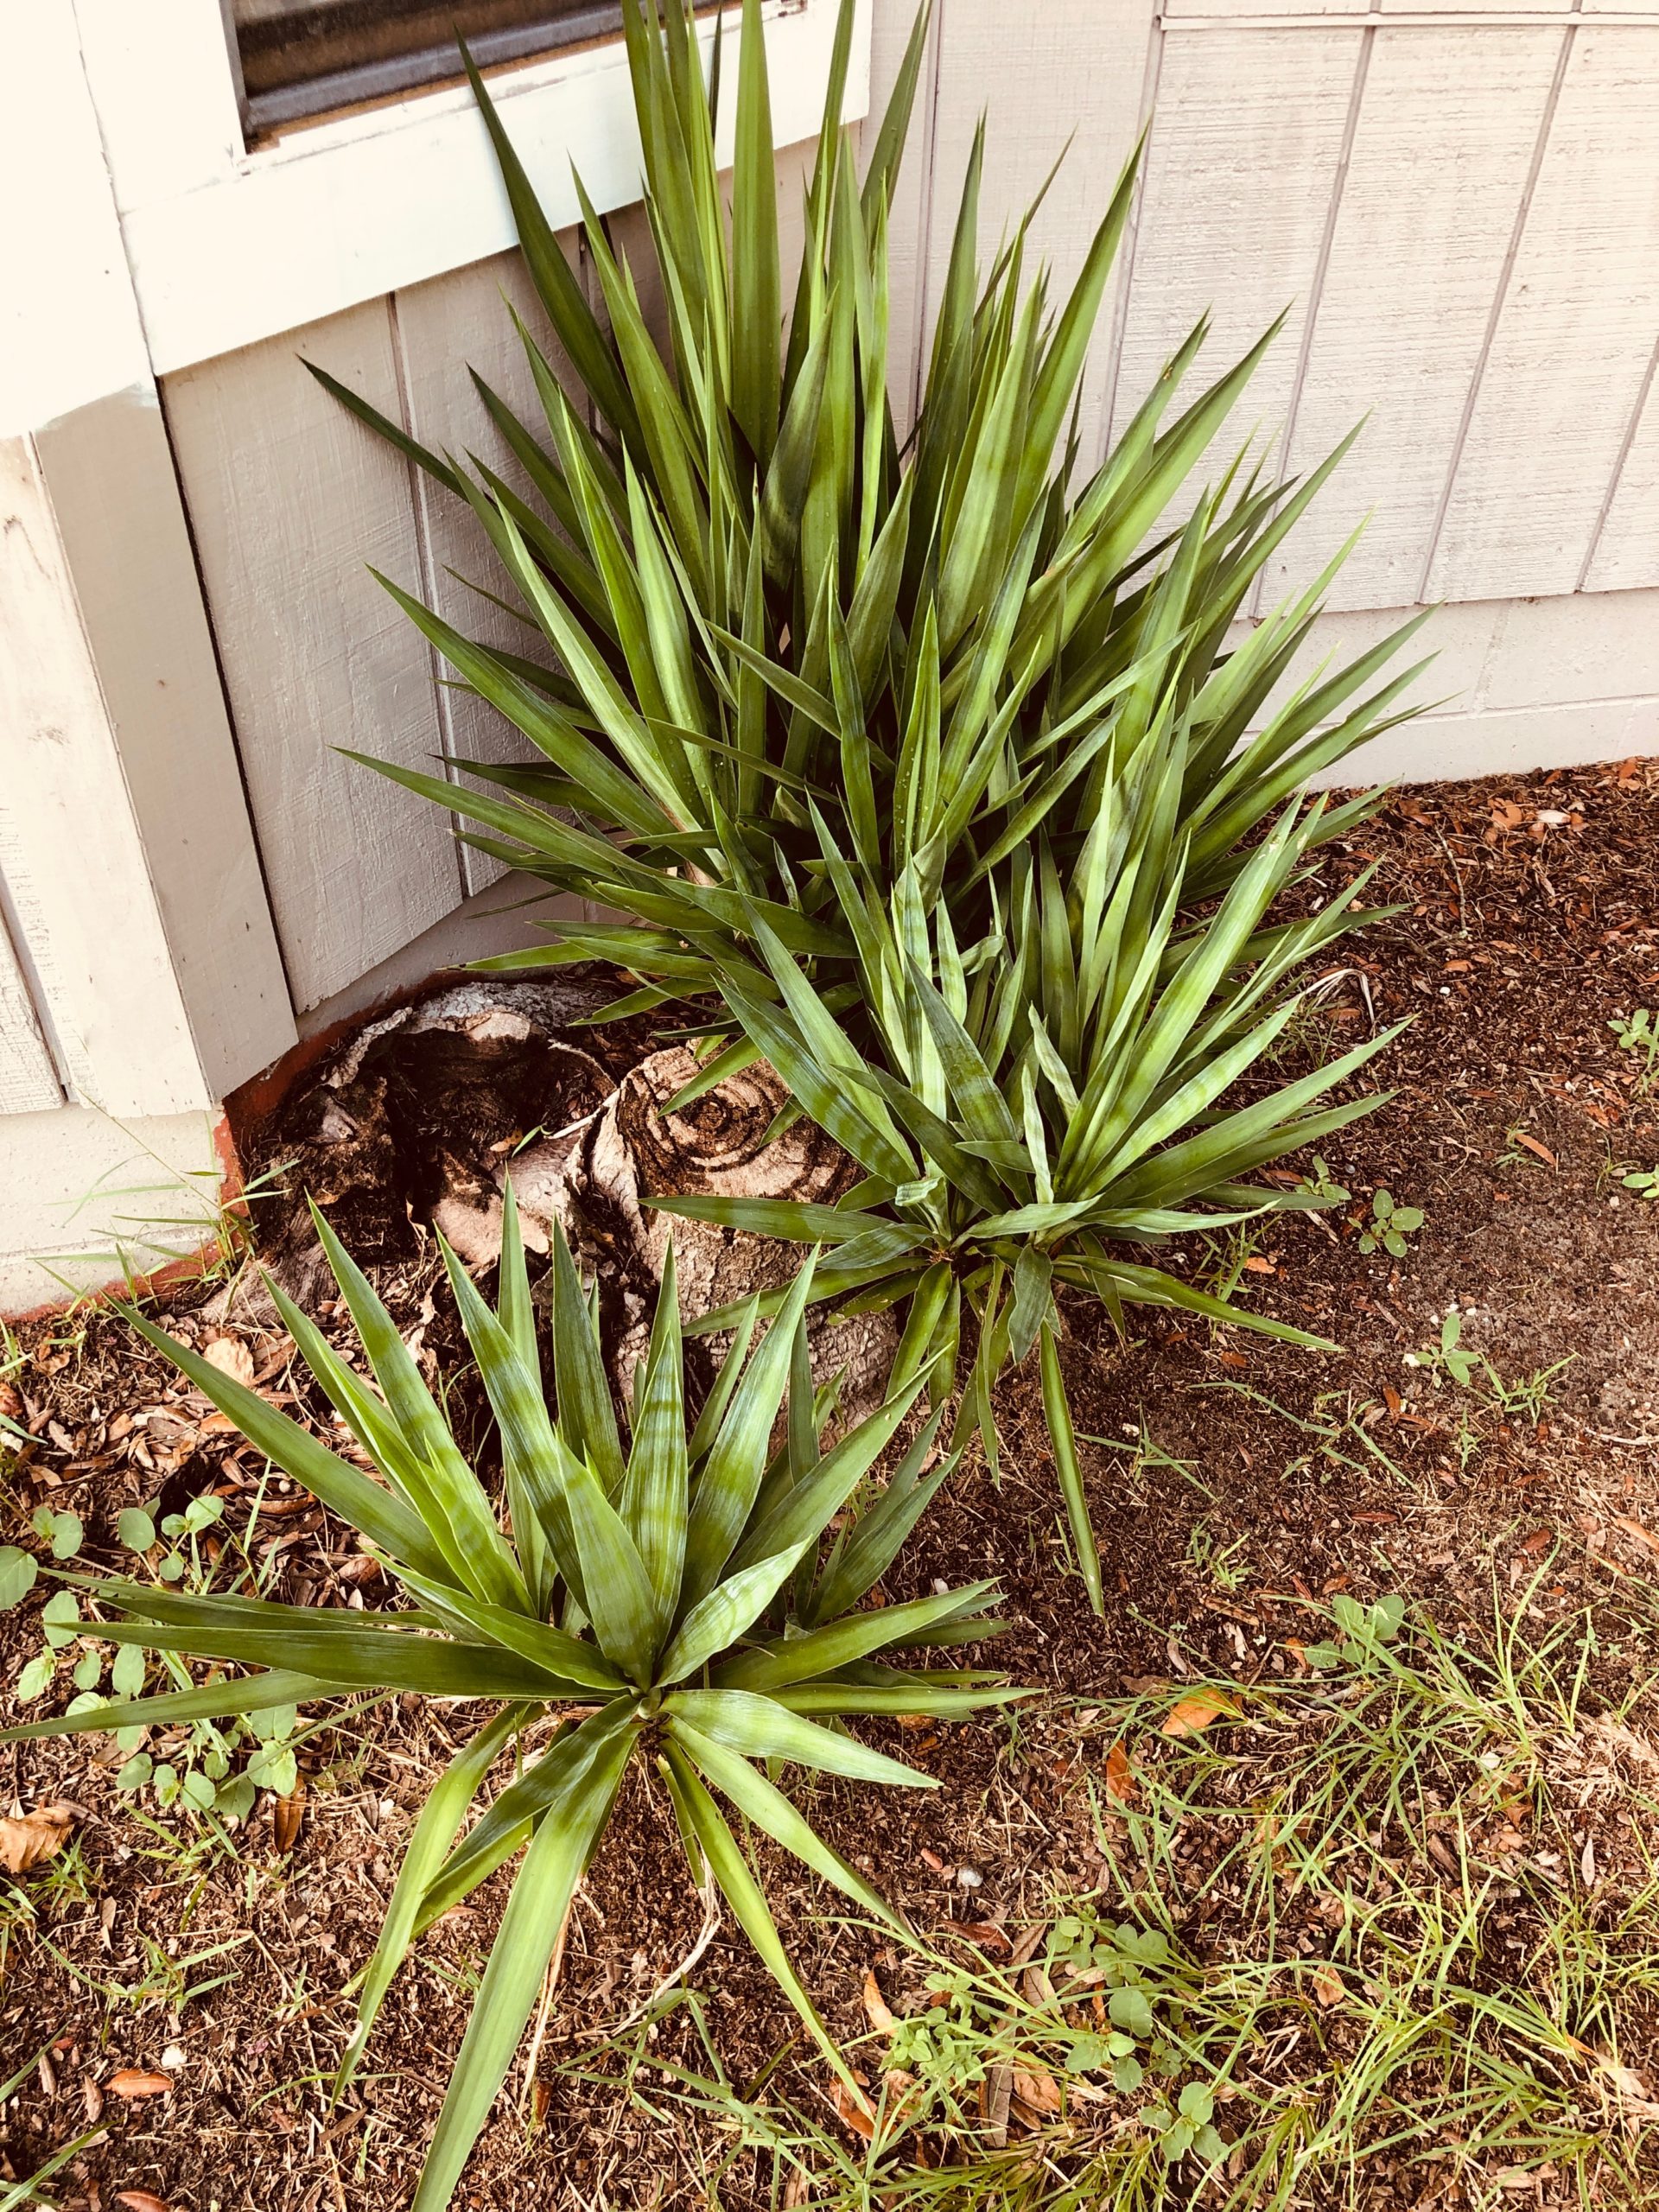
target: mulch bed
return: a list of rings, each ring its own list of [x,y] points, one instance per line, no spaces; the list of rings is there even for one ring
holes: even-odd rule
[[[1092,1620],[1065,1560],[1034,1371],[1002,1388],[1001,1469],[967,1465],[888,1580],[890,1599],[925,1592],[937,1577],[1001,1576],[1010,1627],[989,1656],[1050,1695],[1007,1726],[870,1732],[946,1785],[915,1797],[826,1786],[811,1794],[814,1818],[926,1930],[950,1925],[996,1956],[1056,1884],[1090,1888],[1103,1867],[1088,1799],[1114,1738],[1090,1723],[1102,1704],[1192,1675],[1283,1676],[1331,1595],[1398,1592],[1471,1635],[1548,1554],[1534,1625],[1618,1593],[1659,1555],[1659,1215],[1622,1178],[1659,1164],[1659,1114],[1608,1023],[1659,999],[1659,774],[1634,763],[1402,796],[1325,864],[1331,881],[1375,857],[1377,895],[1403,910],[1345,947],[1318,1017],[1322,1052],[1412,1013],[1416,1022],[1369,1073],[1399,1095],[1326,1147],[1325,1165],[1352,1200],[1333,1215],[1274,1217],[1239,1262],[1240,1298],[1342,1344],[1340,1355],[1311,1354],[1140,1310],[1127,1346],[1079,1307],[1065,1353],[1102,1541],[1109,1618]],[[402,1841],[448,1737],[446,1715],[404,1700],[312,1740],[296,1839],[280,1852],[268,1796],[226,1854],[203,1846],[185,1814],[141,1824],[111,1784],[120,1758],[91,1738],[0,1751],[0,1800],[75,1802],[85,1875],[0,1919],[0,2080],[46,2044],[49,2056],[0,2113],[0,2190],[95,2121],[106,2131],[53,2184],[62,2202],[100,2212],[123,2190],[149,2190],[175,2212],[406,2204],[502,1892],[500,1878],[441,1927],[398,1983],[354,2096],[331,2112],[325,2083],[350,2019],[340,1989],[368,1955]],[[562,2071],[638,2008],[696,1939],[702,1919],[661,1794],[634,1777],[576,1910],[531,2093],[499,2109],[458,2200],[486,2206],[695,2203],[728,2142],[690,2128],[671,2141],[637,2110]],[[86,1311],[22,1332],[23,1363],[1,1401],[35,1439],[0,1481],[0,1540],[19,1541],[41,1501],[82,1514],[91,1563],[115,1565],[114,1517],[126,1505],[219,1488],[233,1525],[258,1477],[257,1463],[114,1315]],[[794,2018],[728,1925],[693,1978],[733,2082],[753,2081],[794,2032]],[[772,1897],[804,1976],[838,2036],[861,2034],[868,1939],[838,1926],[799,1869],[774,1859]],[[380,1274],[383,1294],[448,1367],[459,1365],[452,1310],[419,1220],[419,1178],[404,1173]],[[283,1485],[257,1542],[283,1547],[277,1594],[340,1603],[357,1567],[351,1538]],[[1515,1390],[1471,1427],[1465,1396],[1420,1363],[1455,1305],[1470,1345],[1511,1386],[1565,1361],[1540,1402]],[[201,1338],[240,1335],[265,1388],[302,1395],[277,1335],[227,1318],[220,1285],[175,1294],[168,1325]],[[1376,1188],[1425,1213],[1403,1261],[1358,1248]],[[40,1590],[0,1624],[0,1716],[39,1640]],[[231,1978],[182,2007],[156,1964],[236,1945],[187,1979]],[[102,2088],[117,2069],[155,2071],[167,2056],[171,2093],[126,2102]],[[823,2074],[798,2045],[779,2078],[829,2116]],[[662,2060],[694,2055],[688,2017],[659,2028]],[[510,1141],[536,1110],[515,1097],[487,1142]],[[1596,1845],[1605,1867],[1635,1850],[1612,1828]],[[1220,1240],[1186,1267],[1200,1281],[1224,1262]],[[721,2186],[732,2208],[751,2202],[741,2163]],[[1190,1933],[1198,1956],[1224,1936],[1211,1919]],[[1634,1658],[1606,1653],[1610,1695]]]

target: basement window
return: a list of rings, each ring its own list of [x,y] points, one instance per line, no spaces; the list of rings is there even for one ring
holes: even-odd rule
[[[564,47],[617,36],[621,29],[621,8],[613,0],[222,0],[240,77],[245,124],[251,138],[300,119],[461,77],[455,33],[462,34],[480,67],[531,57]]]

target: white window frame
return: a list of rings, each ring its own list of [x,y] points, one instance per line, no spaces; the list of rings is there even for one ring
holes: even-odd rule
[[[244,144],[233,64],[219,0],[74,0],[83,55],[152,369],[159,376],[308,323],[363,301],[482,259],[515,243],[510,212],[469,89],[451,86],[299,125],[251,151]],[[579,220],[573,167],[601,213],[638,200],[641,162],[623,46],[618,40],[562,50],[491,76],[492,94],[556,228]],[[785,146],[814,136],[822,116],[837,0],[766,0],[775,143]],[[856,120],[868,109],[871,0],[859,0],[842,120]],[[737,10],[725,11],[725,57],[735,81]],[[722,101],[721,159],[729,162],[735,103]],[[714,38],[713,16],[697,24],[705,52]]]

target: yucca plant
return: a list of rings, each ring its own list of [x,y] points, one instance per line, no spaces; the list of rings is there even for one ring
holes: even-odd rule
[[[545,421],[533,430],[480,388],[543,505],[522,500],[486,462],[429,454],[346,392],[340,396],[474,506],[542,659],[491,652],[389,586],[460,676],[530,736],[546,765],[458,768],[493,791],[392,766],[385,772],[480,824],[474,840],[521,870],[632,918],[548,924],[549,942],[482,964],[503,969],[604,957],[638,980],[616,1011],[706,995],[679,1033],[703,1040],[704,1065],[677,1104],[762,1053],[871,1179],[832,1218],[770,1206],[719,1209],[719,1219],[841,1246],[818,1284],[880,1300],[959,1279],[982,1324],[969,1401],[991,1447],[989,1379],[1039,1339],[1056,1453],[1091,1595],[1100,1584],[1060,1383],[1052,1284],[1200,1311],[1314,1342],[1211,1300],[1122,1249],[1220,1224],[1282,1198],[1240,1179],[1363,1108],[1309,1109],[1365,1057],[1353,1054],[1228,1118],[1224,1103],[1291,1020],[1294,967],[1361,919],[1347,891],[1293,926],[1268,918],[1281,890],[1313,891],[1316,849],[1363,821],[1372,799],[1302,807],[1306,779],[1395,721],[1417,668],[1382,674],[1421,616],[1345,667],[1285,689],[1338,562],[1230,645],[1268,565],[1346,448],[1296,486],[1232,463],[1192,499],[1191,486],[1274,333],[1178,411],[1205,327],[1192,331],[1098,469],[1081,472],[1074,415],[1085,357],[1134,188],[1131,161],[1063,304],[1026,267],[1027,216],[981,283],[976,266],[982,142],[972,150],[915,429],[901,447],[887,397],[887,213],[920,62],[920,17],[860,185],[838,118],[853,11],[843,4],[791,317],[782,329],[775,188],[759,0],[744,4],[729,219],[715,171],[719,68],[706,85],[683,0],[652,22],[624,6],[667,358],[652,343],[634,282],[590,209],[585,232],[610,321],[605,327],[578,290],[480,80],[473,76],[538,291],[588,404],[573,404],[524,333]]]
[[[1148,745],[1099,813],[1068,897],[1046,836],[1018,854],[987,937],[959,947],[943,906],[929,911],[909,870],[886,911],[820,823],[826,855],[859,954],[860,1001],[878,1033],[878,1050],[866,1055],[762,918],[753,926],[779,1002],[757,991],[738,963],[721,976],[727,1001],[795,1096],[867,1172],[838,1205],[688,1195],[652,1201],[668,1211],[833,1249],[811,1294],[867,1310],[906,1300],[954,1344],[964,1294],[979,1330],[955,1440],[977,1426],[994,1467],[997,1447],[989,1389],[1004,1366],[1039,1348],[1043,1402],[1079,1568],[1096,1611],[1104,1607],[1099,1564],[1060,1365],[1058,1290],[1067,1286],[1103,1302],[1122,1332],[1126,1303],[1175,1308],[1319,1350],[1326,1340],[1228,1302],[1130,1252],[1273,1211],[1325,1203],[1311,1186],[1289,1191],[1250,1180],[1261,1168],[1382,1104],[1382,1092],[1321,1103],[1399,1033],[1393,1027],[1278,1087],[1238,1090],[1275,1049],[1307,993],[1285,979],[1347,925],[1358,884],[1301,922],[1263,929],[1263,914],[1319,833],[1324,804],[1287,810],[1199,926],[1179,925],[1191,843],[1173,835],[1185,749],[1178,741]],[[727,1325],[725,1308],[699,1325]]]
[[[1136,161],[1127,166],[1070,295],[1053,312],[1043,270],[1026,283],[1026,215],[982,287],[975,271],[982,138],[975,139],[917,423],[901,448],[888,399],[887,216],[920,67],[926,15],[920,15],[860,183],[840,118],[855,9],[843,0],[805,213],[806,246],[785,329],[765,47],[759,0],[744,0],[729,212],[715,165],[721,45],[706,83],[686,0],[666,0],[660,29],[624,0],[656,292],[668,327],[667,359],[652,340],[635,274],[584,197],[586,241],[608,320],[594,313],[561,250],[481,79],[467,62],[536,289],[580,391],[563,388],[534,333],[519,326],[543,418],[532,427],[478,377],[480,396],[537,496],[525,500],[483,459],[433,453],[319,368],[312,372],[357,414],[475,510],[535,652],[518,656],[470,640],[389,579],[380,579],[467,686],[499,708],[543,757],[531,765],[453,764],[486,791],[385,762],[368,764],[479,824],[469,838],[527,874],[630,917],[628,924],[549,922],[549,942],[480,965],[512,969],[601,957],[641,977],[628,1009],[721,988],[725,963],[744,956],[769,994],[753,925],[763,919],[858,1024],[858,955],[813,817],[887,899],[908,868],[964,944],[982,935],[999,861],[1043,826],[1068,886],[1104,793],[1166,709],[1189,731],[1179,818],[1193,830],[1188,896],[1224,889],[1246,840],[1306,779],[1384,726],[1408,676],[1357,698],[1416,621],[1337,675],[1299,691],[1234,758],[1308,633],[1327,580],[1268,615],[1242,653],[1227,650],[1229,628],[1345,445],[1299,487],[1229,468],[1190,550],[1173,615],[1164,517],[1216,440],[1274,332],[1167,423],[1206,333],[1196,327],[1102,466],[1079,482],[1070,416],[1132,196]],[[1352,824],[1359,805],[1326,814],[1319,838]]]
[[[914,1331],[901,1346],[884,1405],[824,1450],[835,1391],[813,1392],[803,1327],[811,1263],[754,1349],[755,1309],[747,1311],[697,1419],[688,1424],[671,1253],[626,1441],[614,1416],[591,1311],[562,1238],[553,1250],[555,1411],[544,1398],[529,1285],[510,1193],[496,1312],[445,1249],[461,1315],[499,1427],[510,1529],[505,1529],[386,1311],[321,1217],[318,1231],[361,1339],[371,1384],[274,1286],[272,1293],[308,1367],[381,1479],[366,1474],[198,1354],[132,1312],[130,1319],[272,1461],[354,1527],[413,1605],[378,1614],[185,1593],[130,1579],[65,1577],[123,1617],[87,1626],[95,1638],[265,1670],[13,1728],[1,1740],[244,1714],[366,1688],[493,1707],[434,1785],[410,1841],[359,2000],[359,2025],[340,2073],[349,2078],[397,1968],[422,1930],[524,1849],[414,2201],[419,2212],[446,2207],[518,2045],[576,1885],[599,1843],[631,1760],[655,1760],[699,1889],[716,1886],[838,2073],[852,2080],[790,1962],[749,1859],[715,1797],[889,1928],[904,1930],[871,1886],[819,1836],[774,1778],[785,1766],[881,1783],[930,1784],[930,1777],[865,1746],[838,1725],[849,1715],[959,1717],[1017,1695],[978,1671],[898,1669],[879,1655],[991,1636],[988,1582],[893,1605],[860,1608],[952,1463],[929,1467],[942,1417],[937,1412],[873,1497],[866,1479],[929,1381],[937,1352]],[[518,1745],[518,1770],[468,1827],[466,1815],[504,1751]]]

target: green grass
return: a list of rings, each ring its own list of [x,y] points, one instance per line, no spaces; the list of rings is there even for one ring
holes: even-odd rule
[[[1659,2019],[1659,1875],[1643,1843],[1656,1809],[1623,1730],[1646,1708],[1653,1678],[1629,1669],[1643,1627],[1578,1613],[1546,1626],[1532,1615],[1538,1580],[1478,1639],[1452,1637],[1425,1615],[1356,1645],[1340,1663],[1249,1686],[1217,1677],[1240,1715],[1185,1739],[1158,1732],[1173,1692],[1094,1707],[1081,1732],[1105,1872],[1092,1893],[1050,1895],[1028,1965],[935,1952],[925,1983],[887,1991],[899,2021],[851,2053],[877,2105],[874,2139],[862,2142],[775,2075],[741,2085],[727,2075],[696,1997],[671,2001],[696,2028],[695,2063],[664,2063],[658,2013],[620,2041],[565,2063],[563,2071],[610,2091],[711,2148],[700,2180],[709,2203],[810,2204],[829,2212],[1081,2211],[1096,2204],[1166,2212],[1192,2203],[1248,2212],[1453,2202],[1479,2209],[1529,2202],[1659,2206],[1659,2112],[1645,2069]],[[1056,2110],[996,2139],[999,2087],[1016,2067],[1052,2090]],[[1585,1807],[1618,1802],[1611,1863],[1586,1866]],[[1105,1751],[1121,1740],[1135,1759],[1133,1798],[1111,1799],[1099,1781]]]

